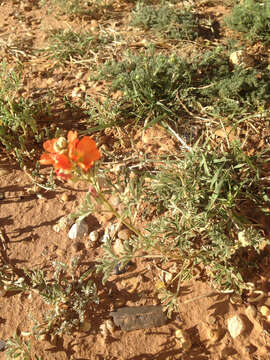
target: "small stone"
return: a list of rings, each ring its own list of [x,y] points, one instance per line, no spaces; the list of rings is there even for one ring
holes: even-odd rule
[[[154,327],[158,327],[166,324],[167,318],[163,311],[161,306],[138,306],[140,307],[133,306],[125,307],[117,309],[117,311],[109,313],[113,318],[114,324],[121,327],[121,330],[128,331],[140,329],[144,329]]]
[[[263,316],[268,317],[270,314],[270,309],[266,306],[264,305],[260,307],[260,311]]]
[[[123,266],[119,263],[115,265],[114,270],[114,274],[116,275],[120,275],[126,272],[127,272],[128,268],[130,267],[132,263],[130,262],[128,263],[124,266]]]
[[[234,338],[235,338],[244,332],[245,328],[244,322],[243,321],[239,315],[235,315],[235,316],[229,319],[228,320],[228,330],[233,339]]]
[[[93,242],[95,242],[99,239],[99,235],[98,231],[95,230],[95,231],[90,232],[89,236],[89,240]]]
[[[73,221],[69,216],[64,216],[59,219],[58,224],[60,228],[60,230],[66,230],[64,229],[68,228],[68,226],[72,225]]]
[[[246,67],[251,67],[255,65],[255,63],[253,57],[250,55],[244,50],[239,50],[232,53],[231,52],[230,58],[230,62],[234,65],[236,65]]]
[[[59,224],[55,224],[52,228],[54,232],[55,231],[57,233],[59,233],[61,229],[60,228]]]
[[[124,230],[120,230],[118,233],[118,238],[121,240],[125,241],[129,240],[129,239],[131,235],[131,231],[128,229],[122,229]]]
[[[0,339],[0,350],[1,352],[5,350],[6,348],[6,342]]]
[[[74,239],[82,237],[86,234],[87,234],[88,230],[88,225],[83,221],[79,222],[74,223],[71,228],[69,231],[68,236],[70,239]]]
[[[68,195],[65,193],[61,195],[61,201],[65,202],[68,201]]]
[[[124,254],[124,248],[123,244],[121,240],[117,238],[113,246],[113,248],[115,255],[120,256]]]

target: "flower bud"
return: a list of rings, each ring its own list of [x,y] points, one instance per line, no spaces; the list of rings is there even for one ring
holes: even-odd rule
[[[57,140],[54,144],[54,148],[55,152],[59,153],[66,149],[67,147],[67,142],[66,138],[65,138],[61,136]]]

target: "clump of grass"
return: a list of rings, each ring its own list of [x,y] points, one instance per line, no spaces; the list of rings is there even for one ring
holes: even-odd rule
[[[243,0],[242,2],[234,7],[232,13],[225,19],[225,23],[231,28],[239,32],[243,33],[246,39],[252,41],[262,41],[266,43],[270,43],[270,5],[269,1],[260,2],[252,0]]]
[[[36,320],[33,329],[33,334],[38,338],[44,334],[52,336],[70,333],[75,330],[79,330],[85,326],[89,321],[86,314],[93,304],[99,302],[96,286],[92,279],[93,270],[90,269],[79,275],[76,273],[79,267],[78,263],[80,259],[74,258],[72,262],[71,272],[66,264],[54,261],[53,265],[55,270],[51,280],[44,271],[37,269],[36,271],[26,272],[27,277],[26,279],[30,284],[30,291],[35,291],[41,296],[46,303],[54,306],[54,309],[43,315],[43,321],[40,325]],[[89,322],[89,329],[91,327]]]
[[[55,58],[61,62],[61,63],[65,63],[72,60],[75,61],[88,60],[94,56],[98,49],[101,45],[103,46],[109,43],[113,40],[110,36],[99,35],[95,35],[90,32],[80,32],[80,33],[70,30],[72,29],[66,30],[59,29],[52,32],[49,37],[50,45],[46,50],[51,58]]]
[[[152,5],[147,5],[143,2],[138,2],[135,9],[132,14],[131,25],[140,27],[146,30],[150,29],[169,38],[176,39],[194,40],[198,35],[198,30],[199,24],[198,19],[195,14],[188,9],[175,9],[167,4],[163,4],[162,6],[156,7]]]
[[[84,331],[86,325],[91,328],[87,313],[94,303],[99,303],[96,286],[93,280],[93,270],[90,269],[82,273],[80,271],[79,258],[74,257],[70,268],[65,264],[57,261],[53,262],[54,273],[52,275],[41,269],[31,270],[24,269],[24,276],[19,277],[14,273],[14,269],[11,269],[6,266],[2,266],[0,273],[0,282],[7,293],[10,292],[21,292],[28,293],[32,296],[33,293],[37,293],[45,302],[54,307],[47,313],[43,314],[43,320],[41,324],[34,320],[33,333],[38,339],[43,335],[54,337],[56,335],[70,333],[75,330],[80,330]]]
[[[95,79],[104,78],[112,82],[110,89],[111,92],[119,90],[123,93],[122,103],[125,108],[129,108],[130,115],[136,118],[137,122],[146,117],[149,113],[153,114],[153,118],[161,117],[175,114],[180,106],[175,100],[177,93],[183,88],[191,86],[191,77],[190,69],[186,61],[179,57],[171,58],[164,55],[155,55],[151,52],[135,56],[134,54],[128,53],[125,60],[121,62],[111,61],[106,62],[105,66],[99,70],[99,73]],[[129,106],[125,105],[128,101]]]
[[[129,116],[136,118],[138,122],[147,118],[149,124],[161,121],[165,118],[177,121],[183,112],[190,115],[190,111],[196,115],[220,116],[235,120],[247,113],[254,113],[268,104],[270,93],[270,69],[259,70],[252,68],[247,69],[240,66],[232,67],[229,60],[229,52],[225,47],[220,46],[201,55],[189,62],[174,53],[170,56],[155,53],[151,50],[139,55],[128,53],[122,62],[108,61],[100,70],[94,80],[105,79],[111,82],[108,96],[116,90],[120,90],[123,96],[120,102],[124,111],[129,110]]]
[[[71,17],[93,17],[95,18],[103,14],[103,12],[111,8],[111,3],[106,0],[105,1],[101,0],[94,0],[90,1],[86,0],[52,0],[60,9],[61,13],[69,15]]]
[[[15,333],[12,338],[8,339],[7,343],[7,347],[6,354],[8,358],[9,359],[30,360],[32,359],[31,352],[31,345],[30,341],[26,341],[26,342],[19,337],[17,333]],[[39,359],[39,358],[35,356],[35,359]]]
[[[141,184],[141,197],[147,200],[148,208],[156,209],[155,219],[146,228],[145,235],[132,237],[124,244],[125,252],[119,257],[115,256],[108,238],[104,246],[105,254],[101,260],[98,269],[103,270],[105,279],[109,276],[112,267],[117,261],[124,264],[137,257],[154,258],[164,266],[175,262],[179,270],[175,275],[171,290],[176,288],[174,282],[178,279],[178,288],[185,281],[193,277],[194,268],[200,266],[208,277],[211,284],[217,289],[225,291],[230,290],[241,293],[248,288],[247,283],[251,274],[259,268],[262,245],[266,242],[263,232],[253,225],[256,219],[248,217],[242,209],[248,207],[262,211],[270,204],[268,183],[263,178],[260,155],[252,158],[245,154],[238,142],[234,142],[228,150],[221,152],[211,147],[210,142],[206,142],[201,145],[197,144],[182,157],[169,160],[155,170],[147,172],[148,181]],[[163,291],[162,299],[166,302],[170,299],[175,303],[175,299],[169,288],[169,292]],[[173,310],[167,302],[167,309]]]
[[[25,158],[32,158],[34,150],[33,148],[35,143],[43,140],[45,134],[39,130],[38,124],[36,119],[39,114],[49,112],[49,106],[40,102],[34,102],[33,100],[24,98],[19,95],[19,90],[21,89],[22,85],[21,71],[7,70],[7,64],[3,61],[0,65],[1,66],[0,75],[0,142],[9,154],[13,154],[22,165]]]

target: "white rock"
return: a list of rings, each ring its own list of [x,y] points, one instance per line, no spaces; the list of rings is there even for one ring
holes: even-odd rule
[[[245,50],[239,50],[232,53],[231,53],[230,57],[230,61],[233,65],[237,65],[245,67],[250,67],[254,66],[254,60],[252,56],[248,54]]]
[[[124,254],[124,247],[122,241],[118,238],[117,238],[113,246],[114,253],[118,256],[120,256]]]
[[[229,319],[228,320],[228,330],[233,339],[234,338],[235,338],[244,332],[245,328],[245,325],[243,321],[240,316],[236,315]]]
[[[77,223],[73,224],[69,231],[68,236],[70,239],[74,239],[82,237],[86,234],[88,233],[88,225],[83,221],[79,222],[75,222]]]
[[[90,232],[89,236],[89,240],[93,242],[97,241],[99,239],[99,235],[98,231],[95,230],[95,231]]]

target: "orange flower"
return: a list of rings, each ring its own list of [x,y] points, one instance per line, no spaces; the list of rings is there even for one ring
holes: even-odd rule
[[[100,159],[100,153],[96,145],[95,141],[88,136],[84,136],[80,141],[77,137],[77,132],[69,131],[68,136],[68,154],[69,158],[85,171],[92,167],[95,161]]]
[[[77,137],[77,132],[69,131],[68,136],[68,141],[63,137],[46,141],[43,145],[46,152],[42,155],[40,159],[40,163],[44,165],[53,165],[57,175],[58,176],[64,179],[68,179],[72,177],[71,172],[73,165],[75,164],[85,171],[92,167],[95,161],[100,159],[100,154],[95,142],[88,136],[84,136],[80,141]]]
[[[41,155],[40,162],[41,164],[46,165],[53,165],[56,172],[57,176],[61,177],[65,179],[71,178],[71,176],[70,172],[72,168],[72,164],[69,159],[67,155],[67,150],[63,149],[57,152],[57,148],[59,148],[59,141],[61,138],[57,139],[54,139],[46,141],[43,145],[43,147],[47,152]]]

